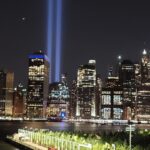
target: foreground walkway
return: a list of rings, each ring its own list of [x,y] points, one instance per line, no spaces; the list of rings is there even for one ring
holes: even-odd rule
[[[38,145],[29,141],[23,141],[15,139],[11,137],[7,137],[8,139],[12,141],[22,145],[31,149],[36,150],[48,150],[48,148]]]

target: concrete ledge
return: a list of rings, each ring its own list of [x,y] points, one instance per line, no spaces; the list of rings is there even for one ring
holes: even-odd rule
[[[34,149],[28,146],[18,142],[9,137],[8,136],[5,140],[6,142],[22,150],[32,150]]]

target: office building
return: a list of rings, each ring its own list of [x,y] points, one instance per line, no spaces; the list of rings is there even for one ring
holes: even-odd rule
[[[61,77],[61,81],[59,82],[55,82],[50,84],[49,89],[49,96],[47,110],[47,116],[49,117],[53,116],[57,117],[68,118],[69,116],[69,107],[70,101],[69,86],[68,88],[67,82],[66,75],[63,74]]]
[[[140,69],[141,85],[137,88],[136,95],[136,101],[135,106],[136,114],[135,119],[140,120],[150,120],[150,58],[148,53],[144,48],[142,55],[140,63]]]
[[[17,85],[18,86],[14,88],[13,97],[13,117],[25,117],[26,111],[26,101],[27,91],[25,87],[20,83]]]
[[[8,116],[12,116],[13,102],[13,89],[14,77],[14,73],[9,71],[1,70],[0,73],[0,115],[2,116],[6,115]]]
[[[94,60],[89,60],[89,62],[88,64],[79,66],[77,74],[77,88],[76,105],[76,117],[79,118],[83,118],[87,119],[96,117],[98,114],[97,115],[96,104],[97,100],[95,99],[97,98],[96,93],[97,90],[96,89],[97,82],[96,77],[96,61]]]
[[[113,70],[109,68],[108,75],[108,76],[105,81],[105,83],[102,89],[101,100],[101,118],[104,119],[123,119],[123,89],[121,85],[120,86],[119,78],[118,76],[114,76],[113,71]],[[111,70],[111,75],[110,73]]]
[[[46,109],[48,96],[49,78],[49,62],[47,57],[42,51],[38,51],[34,53],[29,55],[29,60],[28,73],[28,77],[27,100],[27,116],[30,118],[41,118],[45,117],[46,113]]]
[[[134,107],[135,99],[136,84],[135,79],[135,67],[133,63],[129,60],[123,60],[120,67],[119,74],[119,80],[121,87],[122,85],[123,91],[123,97],[124,113],[124,119],[133,119],[135,115]]]
[[[101,110],[101,118],[104,119],[123,119],[123,92],[121,88],[119,87],[103,87],[102,89],[102,93]]]

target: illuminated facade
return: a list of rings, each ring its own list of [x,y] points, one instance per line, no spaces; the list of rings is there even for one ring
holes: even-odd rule
[[[1,70],[0,73],[0,115],[7,115],[11,116],[12,115],[13,103],[13,86],[14,78],[14,74],[13,72]]]
[[[141,120],[150,120],[150,60],[149,55],[145,49],[144,48],[142,55],[140,66],[141,74],[141,84],[138,88],[137,92],[136,93],[136,101],[135,105],[136,113],[136,119]]]
[[[108,77],[106,79],[104,87],[102,88],[101,101],[101,118],[104,119],[123,119],[123,90],[119,83],[119,78],[115,76],[114,77],[112,73],[110,77],[110,75],[108,72]]]
[[[28,74],[28,78],[27,101],[27,116],[30,118],[40,118],[45,117],[46,113],[47,100],[48,96],[49,75],[49,64],[47,56],[41,51],[39,51],[29,55],[29,61]]]
[[[144,48],[143,54],[142,52],[141,65],[141,81],[142,85],[144,85],[149,84],[150,80],[150,59],[148,54],[146,50]]]
[[[150,87],[147,87],[143,88],[143,87],[139,89],[137,95],[137,101],[135,106],[136,110],[136,119],[139,120],[150,120]]]
[[[70,98],[69,91],[69,87],[67,85],[66,77],[67,76],[63,75],[61,77],[61,82],[55,82],[50,84],[49,89],[49,95],[47,111],[47,116],[58,116],[64,118],[68,118],[69,112],[69,102]]]
[[[116,87],[112,88],[103,88],[102,90],[102,94],[101,109],[101,117],[104,119],[123,119],[123,91],[119,88]]]
[[[94,60],[89,60],[89,63],[85,65],[83,65],[78,68],[77,79],[77,93],[76,100],[77,98],[76,105],[76,117],[81,118],[90,118],[95,117],[97,116],[96,103],[97,100],[95,99],[97,98],[96,93],[97,89],[96,88],[97,83],[96,80],[96,61]]]

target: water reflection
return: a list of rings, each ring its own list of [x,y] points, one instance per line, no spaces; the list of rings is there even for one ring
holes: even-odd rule
[[[87,133],[96,133],[109,132],[114,131],[114,132],[123,130],[124,128],[124,126],[101,125],[89,123],[84,123],[78,122],[74,123],[68,122],[36,122],[32,121],[30,122],[1,122],[0,125],[0,136],[2,136],[8,134],[12,134],[16,132],[17,132],[18,128],[24,128],[26,125],[29,128],[36,128],[40,129],[43,128],[48,129],[54,131],[65,131],[78,132],[82,132],[80,131]]]

